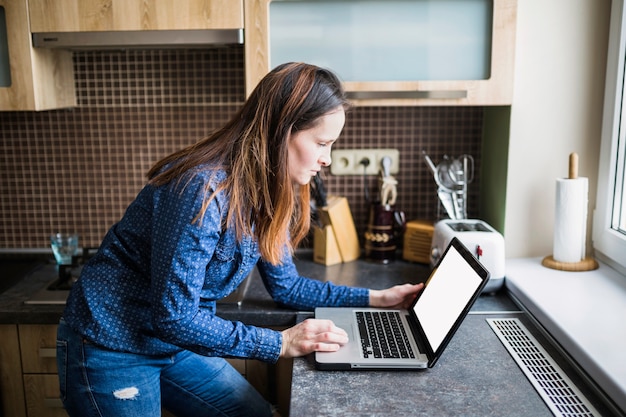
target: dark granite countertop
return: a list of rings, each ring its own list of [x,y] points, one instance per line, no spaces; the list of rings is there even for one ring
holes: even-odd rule
[[[572,366],[537,329],[524,311],[480,311],[474,308],[466,318],[440,358],[433,368],[423,370],[371,371],[320,371],[315,369],[313,355],[294,359],[291,389],[290,417],[343,417],[466,416],[549,417],[553,414],[493,331],[487,322],[486,318],[518,318],[600,413],[604,417],[614,415],[591,389]],[[312,315],[307,313],[299,316],[298,320],[303,320]],[[507,298],[505,293],[497,297]],[[586,415],[574,413],[569,415]]]
[[[482,315],[469,315],[435,366],[431,369],[414,371],[316,371],[311,357],[294,360],[290,417],[333,416],[521,416],[548,417],[552,414],[496,337]],[[522,313],[513,313],[506,316],[522,316]]]

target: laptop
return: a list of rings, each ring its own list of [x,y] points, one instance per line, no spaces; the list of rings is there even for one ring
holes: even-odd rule
[[[442,257],[431,273],[424,287],[409,310],[396,310],[376,308],[342,307],[330,307],[316,308],[315,317],[321,319],[329,319],[348,333],[349,342],[335,352],[315,352],[315,365],[318,370],[403,369],[423,369],[433,367],[450,341],[489,279],[490,274],[456,236],[451,240]],[[391,334],[377,341],[372,333],[382,327],[391,328]]]

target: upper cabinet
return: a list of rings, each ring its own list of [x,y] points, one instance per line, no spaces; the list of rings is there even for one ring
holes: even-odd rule
[[[185,31],[204,30],[243,29],[243,0],[188,0],[184,1],[164,0],[0,0],[0,111],[43,110],[76,106],[72,53],[70,50],[33,47],[33,33],[86,32],[108,32],[123,36],[125,32],[143,33],[166,44],[174,43],[180,37],[178,33],[152,32],[147,31]],[[194,39],[195,44],[202,44],[205,35],[203,31],[199,40]]]
[[[243,27],[243,0],[195,0],[175,1],[153,0],[30,0],[30,19],[32,32],[77,32],[102,31],[172,30],[215,29],[235,29]]]
[[[343,81],[348,95],[355,105],[510,105],[512,101],[517,0],[392,0],[384,1],[356,0],[245,0],[245,14],[246,90],[248,94],[271,68],[288,61],[308,62],[334,70]]]
[[[28,16],[27,0],[0,0],[0,111],[44,110],[75,106],[76,102],[73,72],[72,54],[68,51],[52,50],[43,50],[32,47]]]

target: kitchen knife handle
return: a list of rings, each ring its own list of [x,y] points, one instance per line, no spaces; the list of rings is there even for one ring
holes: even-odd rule
[[[327,206],[327,196],[324,184],[319,172],[313,177],[315,189],[315,199],[317,207],[323,207]]]

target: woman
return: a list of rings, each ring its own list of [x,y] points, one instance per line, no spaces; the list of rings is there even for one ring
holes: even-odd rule
[[[334,351],[347,341],[347,334],[331,322],[311,319],[281,332],[225,320],[215,316],[215,302],[231,293],[256,265],[269,293],[277,303],[300,309],[310,309],[316,306],[408,306],[423,286],[406,285],[378,291],[340,286],[299,277],[290,256],[309,230],[309,180],[330,161],[330,149],[343,128],[347,105],[339,80],[331,72],[308,64],[290,63],[278,67],[265,76],[234,118],[223,128],[207,138],[158,162],[148,173],[149,182],[116,225],[108,231],[96,256],[84,267],[80,278],[73,286],[58,331],[58,360],[62,399],[70,416],[160,416],[161,405],[179,416],[272,416],[272,407],[222,358],[227,357],[250,358],[270,362],[318,351]]]

